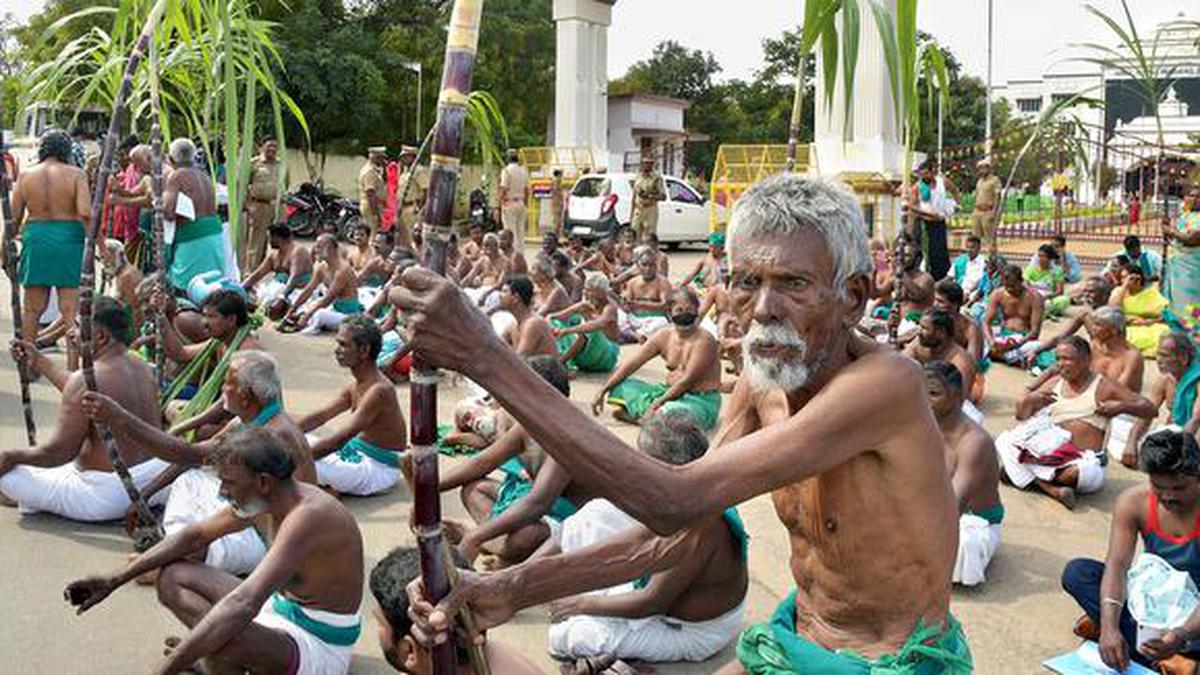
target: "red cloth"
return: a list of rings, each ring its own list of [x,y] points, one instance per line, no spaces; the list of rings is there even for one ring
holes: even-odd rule
[[[112,208],[112,236],[128,244],[138,234],[139,206],[115,205]],[[125,191],[130,191],[137,187],[142,177],[141,171],[131,162],[127,167],[116,175],[117,184]]]
[[[401,358],[393,361],[391,368],[392,372],[398,374],[406,376],[410,375],[411,363],[411,354],[406,354]]]
[[[388,163],[386,170],[386,190],[387,196],[384,211],[381,215],[381,230],[386,231],[390,231],[394,224],[396,212],[399,170],[398,163],[393,161]]]
[[[1058,467],[1066,465],[1082,456],[1083,451],[1072,442],[1069,441],[1048,455],[1039,457],[1023,449],[1020,451],[1019,462],[1026,464],[1034,464],[1051,467]]]

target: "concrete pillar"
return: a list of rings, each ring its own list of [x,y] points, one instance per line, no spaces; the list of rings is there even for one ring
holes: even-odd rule
[[[555,145],[559,147],[591,147],[598,167],[607,163],[607,31],[611,21],[612,6],[616,0],[554,0],[553,17],[556,24],[556,54]]]
[[[836,175],[848,172],[864,172],[879,173],[892,178],[899,178],[903,165],[903,146],[893,106],[890,81],[879,34],[872,15],[864,11],[861,22],[859,52],[854,85],[854,94],[848,117],[844,106],[844,82],[839,61],[836,89],[831,106],[825,103],[822,58],[817,48],[815,132],[818,170],[822,175]],[[882,0],[894,16],[897,0]],[[847,142],[846,127],[852,130]]]

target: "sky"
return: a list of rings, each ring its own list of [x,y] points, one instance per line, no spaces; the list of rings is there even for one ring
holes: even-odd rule
[[[649,56],[654,46],[664,39],[674,39],[688,47],[711,51],[724,70],[719,77],[749,79],[762,64],[761,41],[800,24],[803,0],[619,0],[613,10],[613,25],[609,32],[609,76],[620,77],[630,65]],[[1056,62],[1070,56],[1070,44],[1088,41],[1111,41],[1102,22],[1086,13],[1082,0],[994,0],[993,79],[998,86],[1010,79],[1038,77]],[[986,72],[986,26],[987,0],[921,0],[917,24],[951,49],[963,64],[966,73],[983,77]],[[1158,23],[1187,10],[1191,19],[1200,20],[1200,3],[1196,0],[1128,0],[1140,30],[1150,30]],[[0,14],[9,13],[22,20],[41,8],[44,0],[0,0]],[[1111,14],[1120,12],[1120,0],[1091,0],[1092,4]]]

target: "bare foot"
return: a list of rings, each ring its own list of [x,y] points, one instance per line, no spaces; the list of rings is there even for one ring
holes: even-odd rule
[[[1136,470],[1138,469],[1138,461],[1135,453],[1126,452],[1122,454],[1120,461],[1121,464],[1128,468]]]
[[[613,414],[614,419],[626,423],[635,425],[639,424],[637,420],[632,418],[624,407],[615,407]]]
[[[1077,500],[1077,494],[1074,488],[1068,487],[1063,487],[1052,492],[1051,495],[1061,503],[1065,507],[1069,510],[1074,510]]]

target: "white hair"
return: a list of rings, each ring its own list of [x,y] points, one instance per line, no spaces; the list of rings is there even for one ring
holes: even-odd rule
[[[1104,306],[1096,309],[1091,312],[1091,316],[1093,320],[1110,325],[1117,333],[1124,334],[1126,323],[1126,318],[1124,312],[1120,308],[1108,306]]]
[[[805,228],[818,232],[823,239],[834,266],[834,286],[841,297],[845,297],[847,280],[855,276],[872,274],[873,266],[868,244],[867,230],[859,203],[852,191],[844,185],[817,178],[809,178],[790,173],[780,173],[763,180],[744,193],[736,204],[729,224],[731,253],[738,238],[777,234],[792,235]]]
[[[181,137],[172,141],[169,147],[169,155],[172,163],[176,168],[185,167],[189,167],[193,164],[196,153],[196,146],[191,140],[185,137]]]
[[[249,390],[260,403],[265,404],[280,398],[281,394],[281,383],[279,378],[277,361],[268,353],[254,350],[236,352],[231,359],[230,364],[236,369],[237,383],[239,387]]]
[[[595,289],[607,293],[610,289],[610,283],[608,278],[603,273],[591,271],[586,273],[584,284],[585,289]]]

